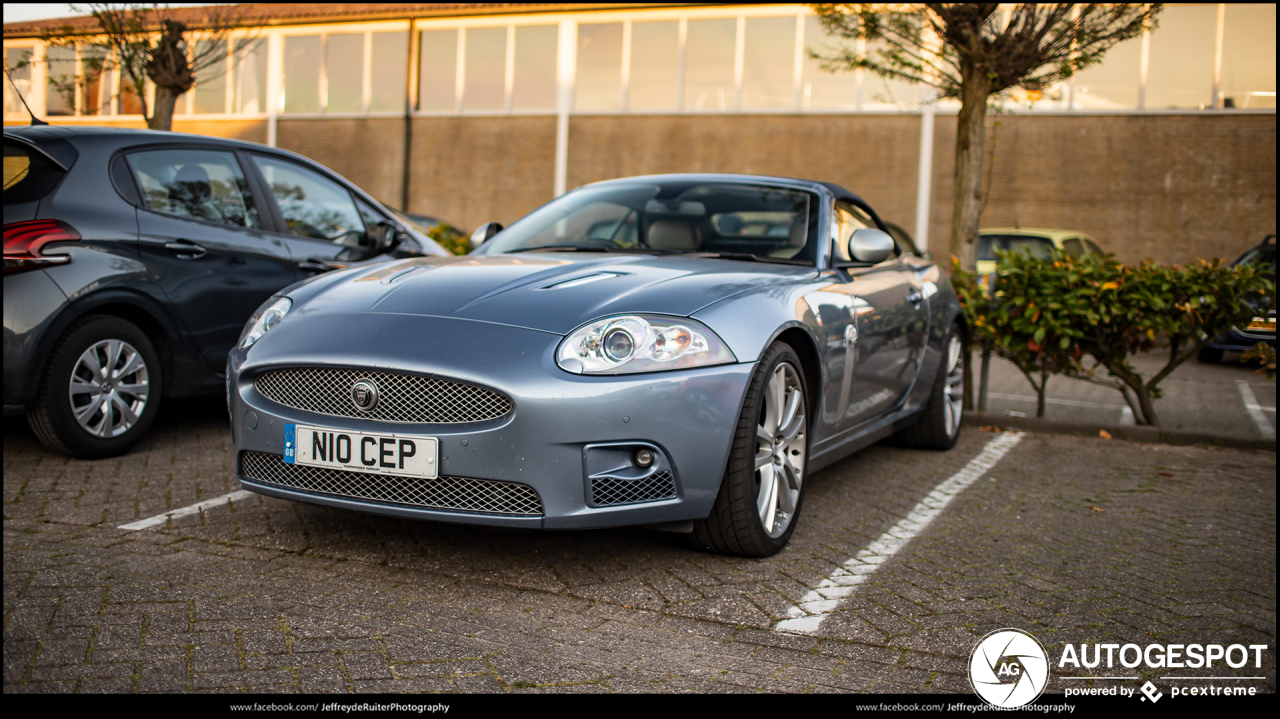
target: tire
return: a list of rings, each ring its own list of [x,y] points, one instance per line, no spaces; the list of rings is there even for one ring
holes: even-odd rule
[[[725,474],[711,513],[707,518],[695,521],[690,540],[697,548],[718,553],[754,557],[766,557],[776,554],[786,546],[795,530],[802,506],[809,433],[809,397],[801,363],[793,349],[785,343],[775,343],[764,353],[748,386],[741,415],[738,421]]]
[[[1218,364],[1222,362],[1225,350],[1206,346],[1200,349],[1198,353],[1198,361],[1202,363],[1213,364]]]
[[[915,424],[898,432],[897,439],[900,444],[911,447],[939,450],[949,450],[956,444],[960,432],[963,408],[964,348],[959,326],[953,324],[943,342],[942,361],[934,381],[928,404]]]
[[[52,351],[39,387],[36,401],[27,411],[28,422],[39,439],[53,450],[84,459],[96,459],[123,454],[145,435],[158,413],[163,386],[159,359],[151,341],[138,327],[120,318],[108,316],[90,316],[75,322],[60,338]],[[103,374],[102,365],[108,365],[111,374]]]

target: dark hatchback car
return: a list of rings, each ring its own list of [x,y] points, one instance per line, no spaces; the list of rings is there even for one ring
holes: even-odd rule
[[[1243,327],[1235,327],[1215,339],[1200,350],[1199,358],[1202,362],[1213,363],[1222,361],[1225,351],[1234,350],[1243,351],[1251,349],[1260,342],[1268,343],[1274,347],[1276,343],[1276,308],[1264,306],[1258,309],[1251,321]],[[1270,234],[1265,237],[1262,243],[1249,250],[1232,265],[1257,265],[1271,281],[1275,283],[1277,258],[1275,234]]]
[[[4,403],[23,405],[34,432],[50,447],[85,459],[122,454],[147,432],[163,398],[224,391],[226,357],[252,312],[278,290],[314,274],[381,257],[447,253],[397,222],[383,206],[342,178],[302,156],[246,142],[173,133],[108,128],[43,126],[4,128]]]

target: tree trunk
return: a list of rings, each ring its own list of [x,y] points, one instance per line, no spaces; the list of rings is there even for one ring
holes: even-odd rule
[[[1047,369],[1042,368],[1041,373],[1041,381],[1039,387],[1036,388],[1037,392],[1037,405],[1036,418],[1043,418],[1045,413],[1047,382],[1049,374]]]
[[[170,90],[164,86],[156,85],[155,92],[155,105],[153,114],[148,120],[148,127],[153,130],[171,131],[172,127],[172,122],[177,96]]]
[[[951,251],[960,261],[960,267],[973,273],[976,263],[976,241],[980,226],[981,198],[981,182],[985,136],[985,121],[986,107],[991,85],[989,79],[970,63],[964,62],[962,68],[961,107],[958,118],[955,158],[954,201],[951,240]]]

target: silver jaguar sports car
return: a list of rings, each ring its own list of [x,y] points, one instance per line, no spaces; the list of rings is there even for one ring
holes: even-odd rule
[[[770,556],[786,546],[799,521],[807,475],[891,434],[909,446],[946,450],[955,444],[961,424],[964,320],[947,276],[895,226],[896,236],[863,199],[834,184],[772,177],[728,175],[661,175],[600,182],[569,192],[504,229],[493,222],[477,231],[471,255],[393,260],[312,277],[275,295],[254,314],[228,360],[227,387],[238,478],[244,488],[270,496],[342,508],[435,521],[548,529],[644,525],[684,533],[701,549],[748,556]]]

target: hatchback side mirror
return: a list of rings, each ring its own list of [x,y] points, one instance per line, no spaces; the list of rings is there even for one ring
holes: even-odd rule
[[[875,264],[883,261],[894,254],[895,243],[889,234],[881,230],[873,228],[862,228],[855,231],[850,237],[848,244],[849,257],[858,262]]]
[[[470,235],[470,245],[473,250],[478,248],[503,229],[503,225],[496,222],[490,222],[481,226]]]

